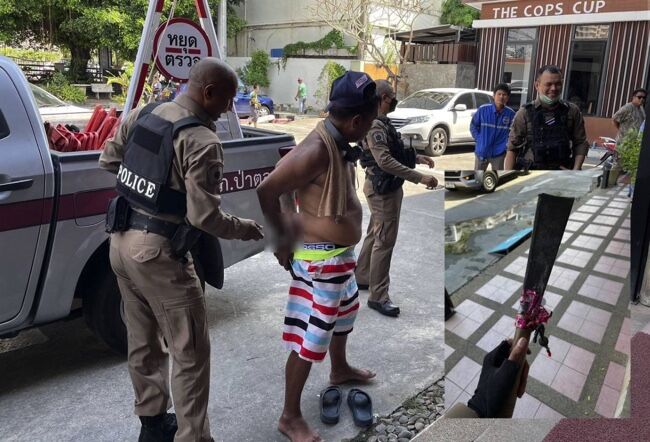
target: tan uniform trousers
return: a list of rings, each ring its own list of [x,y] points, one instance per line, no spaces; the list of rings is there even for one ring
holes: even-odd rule
[[[403,193],[401,188],[396,191],[386,195],[381,195],[374,193],[371,181],[366,178],[363,189],[371,214],[366,236],[357,263],[355,275],[358,284],[369,285],[369,301],[384,302],[389,299],[390,267],[393,250],[397,238]]]
[[[153,416],[166,412],[170,407],[169,374],[169,355],[172,358],[171,387],[178,424],[175,442],[194,442],[211,440],[207,408],[209,396],[210,368],[210,345],[204,296],[190,256],[185,264],[172,258],[169,240],[156,234],[135,230],[111,234],[110,261],[117,278],[124,305],[128,337],[128,367],[135,393],[135,414],[139,416]],[[165,351],[161,337],[167,342],[169,354]]]

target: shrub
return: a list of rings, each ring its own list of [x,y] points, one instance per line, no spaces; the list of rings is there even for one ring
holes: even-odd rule
[[[346,68],[340,64],[330,60],[324,65],[318,79],[319,85],[318,91],[314,94],[323,101],[327,105],[332,84],[335,79],[345,74]]]
[[[253,53],[250,61],[242,68],[238,70],[238,73],[242,82],[248,86],[252,86],[257,83],[262,87],[268,87],[270,84],[270,80],[268,74],[268,70],[271,64],[269,55],[265,51],[258,50]]]
[[[86,101],[86,92],[77,87],[72,86],[64,75],[59,72],[55,72],[53,75],[51,80],[47,83],[45,88],[51,93],[66,102],[83,103]]]
[[[619,154],[619,160],[623,169],[630,175],[632,182],[635,181],[637,172],[642,140],[642,133],[637,130],[633,129],[627,131],[621,143],[617,147]]]

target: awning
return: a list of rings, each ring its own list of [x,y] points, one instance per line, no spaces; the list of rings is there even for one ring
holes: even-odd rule
[[[451,42],[458,42],[475,41],[476,35],[476,31],[473,29],[447,24],[424,29],[414,30],[412,33],[408,31],[397,33],[392,36],[395,40],[405,42],[410,42],[417,44],[429,44]]]

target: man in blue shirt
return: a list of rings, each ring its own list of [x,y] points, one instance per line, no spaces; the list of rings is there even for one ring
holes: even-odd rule
[[[504,83],[499,83],[494,90],[494,103],[486,104],[480,107],[473,117],[470,126],[471,134],[476,141],[475,156],[475,170],[486,170],[489,163],[493,170],[503,170],[510,127],[514,119],[515,114],[514,110],[506,106],[510,95],[510,87]]]

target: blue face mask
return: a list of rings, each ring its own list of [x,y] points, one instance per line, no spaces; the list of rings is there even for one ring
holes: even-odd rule
[[[540,93],[539,96],[540,100],[543,104],[551,106],[555,104],[559,101],[559,97],[557,98],[552,99]]]

